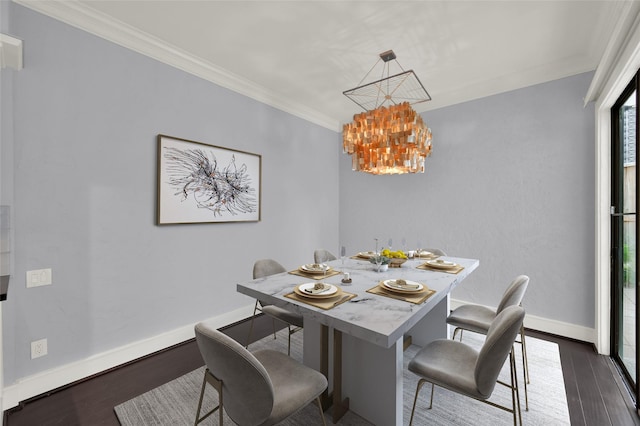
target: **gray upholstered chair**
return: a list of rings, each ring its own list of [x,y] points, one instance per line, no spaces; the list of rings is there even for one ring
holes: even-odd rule
[[[314,251],[314,262],[319,264],[337,259],[335,255],[333,255],[330,251],[323,249],[318,249]]]
[[[291,335],[303,328],[303,319],[302,315],[287,310],[274,305],[270,305],[260,300],[256,300],[252,317],[250,323],[249,334],[247,339],[246,348],[250,344],[254,321],[257,312],[261,312],[268,315],[274,319],[274,340],[276,336],[275,319],[286,322],[288,331],[288,355],[290,355],[291,345]],[[254,262],[253,273],[253,279],[260,278],[280,273],[287,271],[281,264],[274,260],[270,259],[262,259]]]
[[[261,350],[251,353],[236,341],[205,323],[198,323],[195,327],[196,340],[206,366],[195,422],[196,425],[219,409],[219,424],[223,426],[223,410],[237,424],[250,426],[259,425],[264,426],[276,424],[305,407],[314,400],[318,403],[322,424],[326,426],[320,400],[320,396],[327,387],[327,379],[320,373],[294,360],[281,352],[269,350]],[[218,406],[200,417],[207,382],[218,391]]]
[[[529,282],[529,277],[525,275],[520,275],[514,279],[505,291],[496,310],[483,306],[470,304],[461,306],[452,311],[447,319],[447,323],[455,327],[453,335],[454,340],[457,332],[460,331],[460,339],[462,342],[462,331],[467,330],[482,334],[486,334],[492,322],[498,314],[508,306],[516,305],[520,305],[527,289]],[[527,384],[530,382],[526,347],[524,324],[520,330],[520,340],[519,342],[522,346],[522,360],[524,376],[525,409],[528,410],[528,393]]]
[[[420,377],[416,390],[410,422],[412,424],[419,392],[424,383],[432,383],[432,389],[429,409],[432,408],[434,391],[436,385],[467,396],[512,413],[515,425],[522,422],[513,348],[514,342],[522,324],[525,313],[523,308],[517,305],[506,308],[496,316],[487,333],[485,342],[479,351],[461,342],[445,339],[436,340],[423,347],[409,363],[408,369]],[[497,382],[511,389],[512,408],[489,401]],[[509,356],[511,374],[510,385],[497,379],[507,357]]]

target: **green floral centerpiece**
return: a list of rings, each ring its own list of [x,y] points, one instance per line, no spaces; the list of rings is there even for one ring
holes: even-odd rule
[[[376,271],[379,272],[383,272],[387,270],[391,261],[389,257],[381,255],[382,254],[377,254],[369,258],[370,263],[374,264],[376,267]]]
[[[370,263],[377,265],[379,264],[383,265],[387,265],[389,264],[391,260],[390,258],[383,255],[374,255],[369,258]]]

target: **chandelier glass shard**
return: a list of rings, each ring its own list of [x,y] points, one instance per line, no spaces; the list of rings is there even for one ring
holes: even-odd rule
[[[352,155],[352,170],[376,174],[424,173],[425,158],[431,154],[431,131],[424,123],[421,116],[412,109],[411,104],[432,100],[412,70],[390,75],[389,62],[397,58],[392,50],[380,54],[380,59],[363,79],[358,87],[342,92],[367,112],[354,115],[353,122],[343,125],[343,152]],[[380,62],[384,60],[383,69],[383,77],[373,82],[362,85],[362,82]]]

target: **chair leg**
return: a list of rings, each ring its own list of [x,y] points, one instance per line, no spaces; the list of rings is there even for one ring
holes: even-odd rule
[[[435,390],[435,384],[432,383],[432,387],[430,399],[430,404],[429,409],[432,409],[433,401]]]
[[[525,410],[527,411],[529,410],[528,403],[528,385],[530,382],[529,378],[528,363],[525,337],[524,326],[522,326],[520,331],[521,337],[520,342],[522,350],[523,379],[525,398]]]
[[[250,326],[245,348],[249,348],[248,347],[251,342],[251,337],[253,328],[254,320],[256,313],[258,310],[258,300],[256,300],[252,317],[250,321]]]
[[[211,415],[217,410],[219,411],[219,422],[220,426],[224,425],[223,424],[223,401],[222,382],[212,375],[208,369],[207,369],[204,374],[202,387],[201,390],[194,426],[196,426],[207,418]],[[203,416],[201,418],[200,416],[202,405],[207,383],[214,387],[218,392],[219,397],[218,406],[214,408]]]
[[[416,389],[413,406],[410,419],[409,425],[411,426],[412,424],[413,419],[416,405],[418,397],[419,392],[421,388],[427,381],[424,379],[420,379],[418,382]],[[433,387],[432,389],[432,396],[433,394]]]
[[[205,373],[202,384],[200,396],[198,404],[194,426],[198,425],[200,421],[200,418],[199,420],[203,399],[204,395],[207,381],[206,378],[206,373]]]
[[[223,406],[223,396],[222,387],[220,387],[219,392],[219,425],[222,426],[223,426],[223,413],[224,415]]]
[[[462,329],[460,327],[456,327],[454,330],[452,337],[452,340],[454,340],[456,339],[456,335],[460,330],[460,340],[462,340]]]
[[[530,380],[528,364],[528,359],[526,346],[525,331],[524,326],[521,326],[521,332],[520,330],[521,338],[522,349],[523,359],[523,366],[525,373],[525,377],[526,383],[530,383]]]
[[[511,381],[512,401],[512,410],[514,418],[514,426],[517,426],[519,419],[519,424],[522,425],[522,418],[520,402],[519,395],[519,390],[517,378],[517,374],[515,358],[515,354],[513,348],[512,349],[509,356],[510,364]]]
[[[292,335],[291,325],[288,325],[288,350],[287,355],[290,356],[291,344],[291,333]]]
[[[316,400],[319,408],[320,414],[322,421],[323,426],[326,426],[326,424],[323,410],[322,408],[322,404],[320,396],[318,396]]]

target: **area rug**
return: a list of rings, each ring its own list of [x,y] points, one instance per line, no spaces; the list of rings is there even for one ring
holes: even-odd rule
[[[535,338],[527,337],[527,346],[531,382],[528,386],[529,411],[525,411],[522,370],[519,344],[517,350],[518,368],[523,420],[523,425],[569,425],[570,423],[558,346],[554,343]],[[193,425],[203,377],[204,366],[115,407],[116,414],[122,426],[162,426]],[[513,424],[512,414],[460,395],[436,386],[433,409],[428,409],[431,386],[425,385],[420,392],[413,424],[446,426],[455,425],[482,425],[493,426]],[[412,344],[404,353],[404,424],[409,423],[418,377],[407,370],[408,363],[420,348]],[[321,424],[317,405],[312,404],[280,424],[290,426]],[[267,348],[287,352],[286,328],[275,341],[271,335],[249,346],[250,350]],[[511,396],[508,388],[497,385],[491,400],[507,406],[511,406]],[[372,424],[349,411],[337,424],[347,426],[368,426]],[[302,359],[302,332],[292,335],[291,357]],[[217,404],[217,393],[208,386],[203,409],[205,413]],[[465,332],[463,342],[479,348],[485,336]],[[208,426],[219,424],[217,413],[200,424]],[[501,380],[509,382],[508,364],[501,373]],[[327,425],[332,424],[329,410],[325,414]],[[235,424],[225,415],[224,423],[230,425]]]

